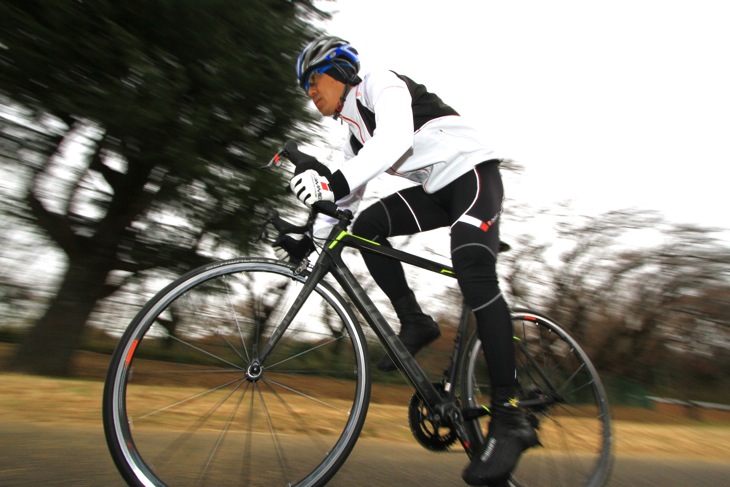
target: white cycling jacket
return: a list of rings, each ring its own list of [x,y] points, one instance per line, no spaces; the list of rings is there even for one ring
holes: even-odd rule
[[[349,135],[343,147],[345,159],[336,178],[343,176],[352,192],[338,201],[339,205],[356,211],[367,182],[385,172],[404,177],[422,185],[425,191],[430,193],[439,190],[481,162],[500,158],[471,125],[462,119],[457,112],[421,85],[395,72],[383,70],[372,72],[364,76],[362,82],[350,89],[339,117],[348,125]]]
[[[384,172],[399,175],[421,184],[427,192],[437,191],[478,164],[487,160],[499,158],[495,152],[480,136],[474,128],[463,120],[456,111],[444,103],[435,95],[426,91],[425,87],[391,71],[378,71],[366,75],[361,83],[351,89],[346,99],[340,117],[349,125],[350,135],[344,146],[345,161],[341,170],[351,189],[357,188]]]

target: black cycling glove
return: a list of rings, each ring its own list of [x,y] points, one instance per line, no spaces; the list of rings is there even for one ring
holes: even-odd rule
[[[272,244],[276,255],[281,261],[288,257],[290,262],[298,263],[310,254],[315,248],[311,239],[305,235],[300,239],[295,238],[288,235],[283,235]]]

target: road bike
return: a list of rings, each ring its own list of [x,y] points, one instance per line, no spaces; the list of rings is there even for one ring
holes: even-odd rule
[[[453,348],[443,375],[435,381],[407,351],[395,332],[343,259],[344,249],[375,253],[452,279],[454,268],[398,249],[386,247],[347,232],[354,215],[330,203],[315,203],[308,222],[302,226],[290,225],[273,211],[267,221],[282,234],[307,231],[318,212],[337,220],[321,248],[297,264],[266,258],[239,258],[202,266],[173,281],[148,301],[125,330],[111,359],[104,390],[103,417],[107,444],[118,470],[129,485],[140,486],[322,486],[331,480],[351,452],[365,423],[371,391],[371,360],[361,317],[414,390],[407,410],[408,422],[416,441],[433,452],[460,447],[470,458],[484,442],[489,413],[490,386],[479,339],[473,331],[472,312],[462,305]],[[525,452],[508,482],[513,486],[602,486],[608,477],[612,459],[611,419],[607,397],[596,369],[575,339],[553,319],[527,309],[511,310],[522,404],[542,444]],[[295,160],[296,148],[284,153]]]

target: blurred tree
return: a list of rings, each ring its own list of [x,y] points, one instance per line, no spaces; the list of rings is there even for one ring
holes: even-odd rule
[[[44,314],[29,331],[10,364],[13,370],[50,375],[65,375],[94,305],[142,270],[160,266],[190,267],[219,245],[232,245],[244,251],[257,204],[278,197],[282,176],[259,170],[280,144],[313,118],[294,80],[293,65],[300,46],[314,34],[309,21],[327,17],[308,0],[132,0],[58,1],[6,0],[0,4],[0,94],[6,100],[2,148],[25,176],[22,200],[5,207],[35,223],[66,256],[66,269],[57,292]]]
[[[730,347],[730,256],[727,245],[713,236],[719,230],[691,225],[669,224],[657,214],[635,210],[618,210],[594,217],[569,219],[564,215],[558,216],[557,237],[551,246],[560,248],[554,256],[547,255],[551,247],[527,236],[516,241],[512,250],[500,259],[506,289],[514,303],[543,310],[563,325],[574,335],[603,372],[649,386],[660,385],[670,379],[675,394],[703,375],[706,387],[713,383],[727,383],[730,372],[726,358]]]
[[[680,357],[683,362],[695,362],[694,358],[705,356],[717,361],[730,350],[730,253],[712,237],[709,229],[688,225],[674,225],[664,232],[665,237],[663,243],[641,253],[634,253],[623,258],[624,267],[632,267],[632,271],[626,274],[630,281],[624,283],[622,316],[614,316],[621,325],[612,339],[613,347],[609,347],[605,357],[614,363],[614,370],[633,377],[643,383],[653,383],[655,370],[670,359]],[[730,370],[717,367],[713,372],[718,377],[728,377]],[[692,374],[685,366],[684,373]],[[677,376],[677,385],[683,380]]]

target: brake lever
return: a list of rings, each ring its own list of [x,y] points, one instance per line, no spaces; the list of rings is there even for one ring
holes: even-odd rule
[[[264,168],[273,166],[278,168],[282,163],[282,157],[285,157],[289,159],[295,167],[304,164],[312,164],[318,162],[316,158],[308,154],[306,154],[300,151],[297,144],[294,140],[287,140],[284,144],[283,148],[278,152],[274,156]]]
[[[288,157],[289,154],[286,148],[282,148],[279,152],[276,153],[268,163],[261,168],[266,168],[273,167],[277,168],[281,166],[283,157]]]
[[[305,234],[310,231],[314,220],[314,213],[311,213],[307,222],[303,225],[294,225],[281,218],[279,212],[274,209],[270,209],[267,213],[264,221],[261,226],[261,229],[256,238],[251,241],[255,244],[265,238],[268,242],[269,234],[268,227],[273,226],[277,233],[277,237],[274,241],[274,244],[278,243],[285,235],[292,234]]]
[[[261,225],[260,230],[258,233],[253,235],[251,239],[251,243],[257,243],[263,240],[263,241],[267,241],[269,237],[269,233],[267,228],[268,226],[268,222],[265,222],[265,223]]]
[[[278,211],[274,210],[269,210],[266,215],[264,222],[260,225],[260,230],[257,237],[252,238],[251,243],[257,243],[263,240],[268,241],[270,235],[268,228],[270,224],[275,226],[274,222],[278,216]]]

